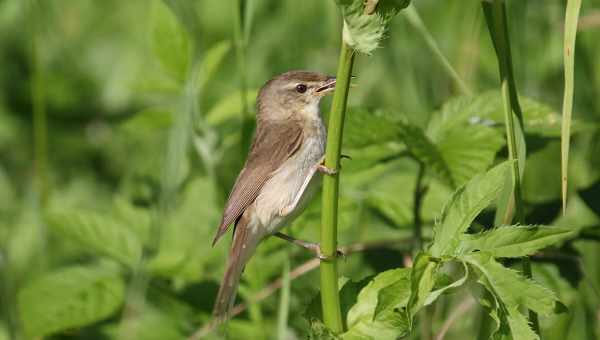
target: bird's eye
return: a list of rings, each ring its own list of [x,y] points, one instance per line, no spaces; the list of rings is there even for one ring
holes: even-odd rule
[[[306,92],[307,88],[308,87],[304,84],[299,84],[297,85],[296,86],[296,90],[298,93],[302,93]]]

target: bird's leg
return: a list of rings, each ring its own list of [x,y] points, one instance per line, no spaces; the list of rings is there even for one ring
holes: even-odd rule
[[[320,260],[325,261],[329,261],[336,257],[340,256],[344,256],[344,253],[338,249],[335,256],[327,256],[322,254],[319,243],[310,242],[302,240],[296,239],[288,235],[278,232],[277,232],[272,235],[304,248],[314,252]]]

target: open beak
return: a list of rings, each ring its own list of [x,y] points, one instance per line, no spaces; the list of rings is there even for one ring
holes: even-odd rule
[[[336,83],[336,78],[330,75],[319,88],[317,88],[315,92],[321,94],[321,95],[325,95],[330,92],[334,91]]]

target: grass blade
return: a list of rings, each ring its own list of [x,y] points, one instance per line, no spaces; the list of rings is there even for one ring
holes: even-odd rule
[[[570,136],[570,132],[573,104],[574,82],[574,62],[575,44],[578,20],[582,0],[568,0],[567,5],[565,21],[564,50],[564,93],[562,113],[561,150],[561,172],[562,194],[562,203],[563,215],[566,211],[568,182],[567,178],[568,174],[568,165]]]

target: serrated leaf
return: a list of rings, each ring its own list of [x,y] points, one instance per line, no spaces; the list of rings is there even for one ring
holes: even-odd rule
[[[421,252],[415,258],[411,272],[411,281],[410,298],[407,307],[407,309],[412,321],[412,317],[423,307],[435,283],[435,274],[438,266],[437,262],[433,262],[431,257],[429,254]]]
[[[92,212],[77,211],[61,212],[57,211],[49,214],[49,225],[51,229],[60,235],[77,242],[85,250],[96,254],[110,257],[130,267],[136,266],[142,254],[142,248],[141,243],[136,234],[129,229],[128,226],[117,220]]]
[[[475,251],[481,251],[489,253],[494,257],[521,257],[529,255],[548,246],[559,243],[574,236],[577,232],[573,228],[544,226],[502,226],[483,233],[472,235],[466,234],[461,236],[462,240],[460,246],[459,253],[466,254]]]
[[[457,288],[463,285],[466,281],[469,275],[468,267],[465,262],[461,262],[463,265],[464,271],[464,275],[459,279],[451,283],[430,292],[424,302],[425,306],[429,305],[434,302],[437,298],[445,292],[451,289]]]
[[[386,28],[386,21],[383,17],[376,13],[368,14],[364,13],[363,0],[353,0],[352,2],[341,6],[344,23],[343,28],[343,40],[349,47],[361,53],[370,54],[379,46],[379,42],[383,38]]]
[[[60,331],[83,326],[99,321],[108,317],[118,310],[124,299],[125,284],[117,273],[100,268],[76,266],[74,267],[64,268],[41,277],[22,288],[17,295],[19,315],[25,332],[31,338],[40,337]]]
[[[179,21],[177,17],[163,1],[154,1],[152,9],[152,45],[155,56],[157,57],[162,67],[171,77],[180,82],[185,79],[190,60],[192,47],[191,46],[190,38],[187,31]]]
[[[478,214],[495,200],[505,184],[505,178],[510,166],[511,162],[504,162],[491,169],[487,173],[478,175],[473,178],[463,187],[456,191],[450,201],[446,206],[442,214],[442,222],[434,227],[434,240],[430,250],[433,257],[440,257],[444,255],[450,255],[456,252],[459,246],[460,240],[460,235],[466,231]]]
[[[427,132],[435,140],[434,136],[438,133],[440,129],[452,129],[465,124],[469,124],[475,126],[502,127],[504,123],[504,116],[501,96],[499,90],[490,90],[475,96],[460,96],[452,98],[445,103],[437,116],[432,120]],[[559,137],[561,126],[561,116],[558,112],[547,105],[530,98],[520,96],[519,101],[524,118],[524,128],[527,134],[540,135],[546,137]],[[573,121],[572,132],[575,133],[589,129],[580,121]]]
[[[377,319],[381,315],[393,311],[394,308],[404,308],[408,303],[411,293],[410,280],[400,280],[380,290],[378,294],[377,303],[374,314],[374,319]]]
[[[451,177],[451,182],[457,186],[462,185],[476,174],[486,170],[493,162],[498,151],[504,146],[505,142],[501,132],[492,128],[483,126],[461,126],[460,128],[445,130],[435,143]]]
[[[385,111],[373,111],[362,108],[351,108],[346,116],[346,120],[344,124],[344,140],[343,142],[344,148],[359,148],[391,141],[396,140],[401,132],[401,128],[399,125],[399,117],[391,114]]]
[[[225,40],[214,44],[211,48],[207,50],[203,57],[198,73],[199,80],[198,85],[200,89],[203,89],[210,80],[217,70],[227,55],[231,48],[231,41]]]
[[[513,340],[539,340],[540,338],[532,329],[529,324],[528,319],[524,315],[520,313],[518,309],[509,307],[507,310],[507,320],[511,333]]]
[[[386,339],[395,339],[408,333],[408,322],[406,314],[402,309],[402,306],[397,306],[386,312],[381,312],[375,319],[375,311],[377,307],[379,292],[386,287],[403,282],[408,286],[409,282],[410,269],[406,268],[400,268],[386,271],[379,274],[366,286],[360,292],[357,299],[357,303],[350,309],[347,316],[348,332],[342,334],[342,339],[363,339],[367,338]]]
[[[488,290],[498,298],[500,302],[508,308],[528,308],[542,315],[551,315],[554,311],[558,300],[555,294],[550,290],[544,287],[532,280],[526,278],[514,270],[510,269],[495,261],[489,253],[477,253],[462,256],[461,259],[475,267],[481,275],[481,281]]]

